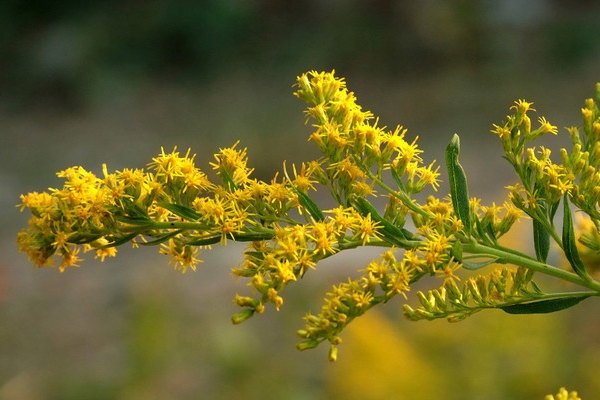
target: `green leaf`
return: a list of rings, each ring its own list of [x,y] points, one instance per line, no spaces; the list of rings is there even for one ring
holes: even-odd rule
[[[462,263],[464,268],[468,270],[477,270],[482,268],[488,265],[498,262],[501,258],[495,256],[487,260],[476,262],[472,261],[468,261],[463,259]]]
[[[482,223],[480,219],[479,218],[475,218],[475,227],[477,235],[488,245],[494,247],[495,243],[492,242],[488,236],[485,231]]]
[[[269,232],[247,232],[243,233],[233,233],[233,240],[241,242],[246,242],[257,241],[268,240],[272,239],[275,235]]]
[[[127,218],[128,217],[135,219],[149,219],[147,212],[147,210],[137,205],[132,199],[126,198],[122,198],[122,202],[124,206],[123,210],[119,208],[119,211],[127,214]]]
[[[550,208],[549,219],[552,225],[553,225],[553,220],[556,213],[559,207],[560,201],[556,201],[558,202],[553,203]]]
[[[104,236],[103,234],[78,234],[68,239],[69,243],[78,244],[83,244],[90,243]]]
[[[505,312],[511,314],[536,314],[549,313],[563,310],[575,306],[592,295],[586,295],[564,297],[552,299],[543,300],[498,307]]]
[[[219,236],[210,236],[206,238],[192,240],[185,242],[186,245],[193,246],[210,246],[208,245],[219,243],[221,240],[221,235],[217,235]]]
[[[394,168],[391,168],[391,174],[398,187],[401,191],[405,191],[405,187],[400,177],[397,172]]]
[[[233,191],[237,189],[238,188],[231,175],[225,168],[220,168],[218,172],[218,173],[222,180],[224,185],[229,191]]]
[[[125,243],[135,238],[139,233],[140,232],[135,232],[121,236],[118,236],[106,237],[109,242],[111,242],[98,248],[101,249],[115,247]]]
[[[537,260],[543,263],[546,263],[550,247],[550,236],[544,225],[536,219],[533,219],[533,230],[534,244],[535,252]]]
[[[154,240],[144,242],[140,241],[139,245],[147,246],[151,246],[160,244],[165,242],[171,238],[179,234],[184,230],[180,229],[168,233],[162,236],[161,236]]]
[[[587,280],[591,280],[591,279],[579,255],[576,245],[572,216],[568,201],[568,196],[566,193],[563,198],[564,204],[563,229],[562,234],[563,248],[565,255],[576,274]]]
[[[143,226],[150,226],[156,223],[152,220],[148,218],[142,218],[126,216],[117,216],[116,219],[119,222],[130,225]]]
[[[188,207],[179,204],[164,202],[159,202],[158,205],[166,209],[176,215],[186,220],[191,221],[196,221],[200,219],[201,215],[194,210]]]
[[[451,196],[454,211],[463,224],[465,232],[470,235],[471,231],[470,211],[468,191],[466,175],[463,168],[459,162],[460,143],[459,136],[455,134],[446,149],[446,163],[448,172]]]
[[[274,235],[268,232],[246,232],[244,233],[234,233],[230,236],[228,235],[231,239],[237,242],[246,242],[267,240],[272,239]],[[222,239],[222,235],[213,235],[202,238],[194,239],[185,242],[186,245],[191,245],[202,246],[214,244],[219,243]]]
[[[325,218],[321,210],[317,204],[306,194],[298,189],[294,187],[294,189],[298,197],[298,200],[303,207],[308,211],[315,221],[320,222],[324,220]]]
[[[493,228],[492,223],[490,223],[486,226],[485,230],[492,243],[496,245],[498,244],[498,241],[495,232]]]

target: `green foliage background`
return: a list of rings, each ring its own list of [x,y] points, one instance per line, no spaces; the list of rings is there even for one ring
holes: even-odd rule
[[[0,250],[0,399],[230,399],[343,399],[419,398],[537,399],[565,384],[590,400],[600,389],[595,367],[600,357],[599,303],[593,300],[568,311],[546,316],[512,316],[491,312],[454,325],[443,322],[413,324],[402,319],[400,309],[391,304],[351,326],[345,334],[338,364],[329,364],[324,350],[298,354],[294,334],[306,309],[318,310],[321,295],[345,266],[365,265],[374,255],[354,252],[327,260],[298,287],[290,287],[282,311],[258,317],[236,328],[228,320],[237,309],[231,300],[235,291],[245,289],[233,281],[229,270],[239,262],[241,246],[212,252],[197,273],[177,274],[153,251],[128,252],[104,264],[89,262],[79,271],[33,270],[14,246],[14,234],[28,219],[14,209],[19,194],[59,184],[54,171],[80,164],[99,173],[102,161],[112,169],[143,166],[163,147],[191,148],[204,169],[215,150],[241,139],[259,178],[269,179],[284,161],[312,160],[317,150],[305,140],[310,130],[304,126],[303,105],[290,94],[295,76],[308,69],[336,69],[366,108],[381,116],[383,125],[402,124],[419,137],[427,160],[443,160],[443,149],[455,131],[462,136],[461,160],[469,177],[471,193],[489,202],[504,200],[504,185],[511,183],[510,167],[501,160],[502,149],[489,130],[517,97],[533,101],[539,113],[559,127],[579,124],[582,100],[592,95],[592,85],[600,79],[599,7],[593,2],[562,3],[542,0],[493,2],[464,1],[437,2],[353,1],[342,2],[296,1],[186,1],[24,2],[10,0],[0,3],[0,192],[1,212]],[[509,239],[532,252],[527,227],[521,226],[522,236]],[[558,137],[549,146],[563,144]]]

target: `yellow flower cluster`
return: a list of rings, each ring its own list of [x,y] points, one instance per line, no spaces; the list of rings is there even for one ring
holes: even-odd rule
[[[371,178],[371,168],[375,169],[374,177],[381,179],[383,170],[389,170],[407,195],[421,192],[428,186],[438,188],[439,167],[432,164],[424,166],[419,155],[422,151],[418,147],[415,139],[410,143],[404,139],[407,131],[401,125],[390,131],[379,125],[371,112],[365,111],[357,104],[355,95],[346,89],[345,80],[335,77],[334,72],[329,73],[312,71],[298,77],[296,96],[312,105],[307,111],[307,116],[315,121],[315,130],[310,136],[310,140],[314,141],[324,155],[324,173],[318,182],[328,185],[333,196],[340,204],[344,204],[353,195],[364,196],[372,193],[372,188],[375,183]]]
[[[62,260],[58,267],[61,271],[70,266],[77,266],[81,260],[79,254],[82,247],[87,251],[96,249],[96,256],[103,260],[106,256],[115,256],[115,248],[106,248],[107,240],[99,232],[105,226],[113,226],[116,222],[111,213],[111,207],[114,207],[119,196],[116,192],[105,186],[103,181],[90,172],[81,167],[73,167],[58,173],[58,176],[67,179],[62,190],[54,189],[42,193],[34,192],[21,196],[21,210],[28,208],[32,213],[28,228],[20,231],[17,238],[20,250],[26,252],[35,265],[41,267],[53,264],[53,254],[58,253]],[[116,190],[125,190],[123,186]]]
[[[530,103],[520,99],[512,108],[516,112],[509,116],[503,125],[494,125],[492,132],[498,135],[502,141],[507,158],[515,168],[522,182],[510,187],[510,196],[513,203],[519,208],[531,215],[538,213],[536,209],[541,206],[549,209],[567,193],[575,205],[596,218],[600,217],[597,209],[600,204],[600,125],[600,112],[596,101],[590,98],[586,100],[582,113],[583,117],[583,138],[578,127],[568,128],[574,146],[570,152],[563,148],[559,151],[562,163],[558,164],[551,159],[551,150],[545,147],[526,147],[527,143],[547,133],[557,134],[557,129],[543,117],[538,118],[539,127],[531,131],[531,121],[527,113],[534,110]]]
[[[600,219],[600,213],[598,209],[600,205],[600,111],[598,105],[600,101],[600,84],[596,84],[597,93],[596,100],[590,98],[585,101],[585,107],[581,110],[583,118],[583,136],[578,128],[574,127],[569,129],[573,143],[573,149],[570,154],[563,150],[562,154],[563,162],[569,174],[575,177],[577,184],[571,189],[570,194],[575,204],[595,219]]]
[[[101,177],[78,166],[57,173],[65,182],[63,187],[21,196],[21,209],[32,212],[28,226],[17,234],[18,247],[39,267],[54,265],[58,259],[59,270],[80,264],[80,254],[92,251],[101,261],[116,255],[116,247],[130,242],[135,246],[158,246],[179,271],[197,268],[201,249],[231,241],[249,242],[240,266],[232,270],[235,276],[247,280],[251,295],[235,294],[234,302],[243,309],[231,318],[235,324],[262,313],[269,304],[278,310],[284,305],[282,293],[286,286],[303,278],[318,262],[345,250],[369,245],[387,249],[359,272],[359,276],[333,286],[318,314],[306,314],[304,328],[298,331],[300,350],[312,348],[327,340],[330,344],[330,360],[335,360],[343,328],[372,307],[400,295],[405,299],[413,284],[427,275],[444,279],[441,288],[415,294],[421,305],[404,307],[405,314],[410,320],[445,318],[455,322],[485,308],[499,308],[510,313],[536,313],[562,310],[600,292],[600,284],[587,275],[581,257],[589,267],[597,261],[600,242],[600,113],[595,100],[588,100],[583,111],[583,138],[575,127],[570,129],[573,151],[561,150],[561,165],[552,160],[550,149],[527,147],[529,142],[547,133],[557,134],[557,129],[541,116],[534,130],[528,113],[535,111],[529,101],[518,100],[504,124],[493,126],[521,182],[510,188],[510,204],[483,206],[479,199],[468,197],[466,175],[458,160],[460,143],[456,134],[445,151],[451,190],[449,198],[427,197],[423,204],[414,197],[426,189],[438,190],[439,168],[434,163],[424,164],[416,138],[408,142],[402,125],[388,131],[370,112],[362,110],[342,79],[331,73],[311,71],[298,77],[294,95],[308,103],[307,119],[313,122],[314,132],[309,136],[323,154],[319,159],[286,167],[269,182],[253,179],[246,152],[238,143],[218,151],[209,165],[217,176],[212,182],[206,173],[196,167],[194,154],[163,150],[143,169],[127,169],[110,173],[104,164]],[[499,240],[525,212],[534,220],[535,258],[500,245]],[[536,270],[587,287],[591,292],[546,294],[531,280]],[[546,264],[550,235],[563,250],[574,272],[552,268]],[[574,236],[568,199],[592,218],[581,224],[578,243]],[[476,270],[495,263],[514,264],[520,268],[493,270],[489,275],[458,277],[457,270]],[[325,211],[312,198],[312,192],[327,190],[336,204]],[[565,206],[562,238],[555,232],[553,219],[562,198]],[[378,201],[385,205],[383,214],[373,205]]]
[[[233,320],[238,324],[256,312],[263,313],[265,303],[272,303],[278,310],[284,302],[279,293],[287,284],[303,277],[307,271],[314,268],[319,261],[332,255],[341,250],[372,244],[381,243],[379,231],[380,226],[368,216],[362,216],[355,209],[340,207],[328,211],[322,220],[316,220],[311,217],[308,223],[283,225],[277,223],[273,225],[274,234],[271,240],[253,241],[245,253],[245,259],[241,266],[233,270],[234,275],[251,279],[250,284],[259,295],[258,300],[237,295],[235,303],[248,309],[234,316]]]
[[[581,399],[576,391],[572,391],[570,392],[568,391],[564,388],[560,388],[559,392],[555,395],[547,395],[544,400],[581,400]]]
[[[315,131],[310,137],[324,154],[320,159],[285,168],[281,179],[277,173],[269,183],[253,179],[246,152],[235,144],[218,152],[210,164],[221,182],[211,182],[206,174],[195,166],[195,156],[188,151],[182,155],[175,149],[171,152],[161,151],[145,169],[127,169],[110,173],[104,165],[102,178],[77,166],[57,174],[66,180],[63,188],[22,196],[21,207],[33,213],[28,227],[20,232],[17,239],[20,250],[25,251],[37,266],[52,265],[55,259],[60,259],[59,270],[78,265],[80,251],[94,250],[101,260],[115,255],[117,246],[130,242],[135,246],[157,245],[179,270],[195,269],[201,248],[231,240],[249,242],[242,265],[233,270],[234,275],[247,279],[255,296],[236,295],[234,302],[245,309],[232,318],[237,323],[263,311],[268,303],[279,309],[283,304],[282,289],[301,278],[321,260],[346,249],[372,245],[391,247],[381,258],[369,264],[362,277],[334,287],[320,315],[307,317],[307,329],[300,347],[308,347],[327,339],[335,347],[342,329],[353,319],[375,304],[407,292],[411,282],[427,274],[439,274],[449,278],[461,263],[453,259],[451,241],[463,227],[453,213],[449,202],[436,202],[432,197],[422,209],[411,197],[428,186],[437,190],[439,170],[434,164],[424,165],[415,140],[405,141],[406,129],[399,126],[392,130],[379,126],[371,113],[362,110],[353,94],[346,89],[344,80],[331,73],[318,73],[313,71],[298,77],[296,96],[310,103],[307,115],[315,121]],[[328,189],[339,206],[323,211],[308,195],[320,185]],[[376,195],[376,188],[383,189],[387,198],[385,216],[381,216],[365,197]],[[414,235],[404,229],[405,219],[409,214],[415,219],[419,231]],[[398,184],[398,190],[391,189],[385,182],[390,176]],[[393,253],[398,246],[405,249],[399,262]]]
[[[575,176],[563,165],[552,162],[550,149],[543,147],[537,150],[531,147],[527,147],[526,144],[548,133],[558,134],[556,126],[552,125],[543,117],[538,118],[539,125],[535,130],[531,130],[531,120],[527,112],[536,111],[531,107],[533,103],[520,100],[511,108],[516,112],[508,116],[504,125],[494,125],[492,132],[498,135],[502,142],[507,159],[514,167],[523,183],[511,187],[511,199],[516,206],[529,214],[534,211],[540,201],[550,204],[560,201],[563,195],[573,189]]]
[[[95,250],[97,259],[116,255],[116,246],[131,241],[136,245],[160,245],[160,252],[169,256],[177,268],[185,272],[189,268],[195,269],[199,246],[204,246],[247,234],[269,236],[270,231],[250,232],[254,222],[248,210],[257,207],[274,215],[286,214],[296,203],[293,191],[281,184],[268,185],[248,178],[250,171],[246,166],[245,150],[236,150],[237,144],[216,154],[217,161],[213,167],[223,179],[223,185],[212,184],[205,173],[196,167],[189,151],[182,157],[176,149],[169,153],[161,152],[148,166],[148,170],[130,169],[109,173],[105,164],[102,179],[80,167],[72,167],[57,174],[66,181],[62,189],[52,189],[47,193],[31,193],[21,196],[21,210],[28,208],[32,214],[28,227],[20,232],[17,239],[20,250],[26,252],[35,265],[41,267],[53,264],[55,255],[61,259],[59,267],[61,271],[70,266],[78,266],[80,250]]]
[[[400,294],[406,297],[405,293],[410,290],[410,285],[418,272],[410,258],[405,256],[402,260],[397,261],[394,247],[383,253],[381,257],[370,262],[360,279],[353,280],[334,286],[331,292],[327,293],[324,305],[318,315],[309,314],[305,316],[305,328],[297,331],[297,335],[304,340],[296,346],[300,351],[313,348],[323,341],[328,340],[331,344],[329,355],[330,361],[335,361],[337,354],[337,347],[342,341],[339,335],[342,331],[354,318],[358,317],[375,305],[389,300],[396,295]]]

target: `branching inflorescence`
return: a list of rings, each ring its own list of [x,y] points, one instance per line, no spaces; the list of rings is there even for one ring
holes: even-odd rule
[[[557,134],[557,128],[542,117],[531,123],[532,103],[519,99],[504,122],[491,130],[500,138],[506,157],[520,181],[509,189],[509,200],[503,205],[482,206],[480,199],[469,198],[466,174],[459,161],[460,142],[456,134],[445,151],[450,196],[430,196],[420,203],[415,196],[425,190],[438,191],[439,166],[424,162],[416,139],[409,140],[402,125],[390,130],[381,126],[371,112],[362,110],[343,80],[332,73],[309,72],[298,77],[295,95],[309,104],[306,114],[315,131],[309,136],[323,154],[319,159],[285,167],[268,183],[253,178],[246,154],[237,144],[219,151],[210,165],[218,177],[215,183],[195,165],[194,155],[163,151],[144,169],[126,169],[109,173],[106,165],[100,178],[81,167],[72,167],[57,174],[66,180],[63,188],[21,195],[21,209],[30,209],[29,226],[18,233],[18,246],[38,268],[57,263],[60,271],[80,263],[80,253],[93,252],[102,260],[116,255],[117,246],[130,242],[136,247],[158,245],[179,271],[195,270],[200,251],[230,241],[249,242],[241,265],[233,269],[233,275],[247,279],[253,293],[235,296],[235,303],[243,309],[231,318],[236,324],[264,311],[269,304],[279,311],[284,302],[282,295],[285,286],[299,280],[322,260],[345,250],[367,246],[383,247],[382,254],[358,271],[359,275],[333,286],[319,312],[305,316],[305,327],[298,331],[300,350],[312,348],[327,340],[330,344],[330,359],[335,361],[341,332],[350,322],[374,306],[398,296],[406,302],[412,285],[423,277],[441,278],[440,288],[415,294],[419,305],[404,305],[404,314],[411,320],[446,318],[456,322],[484,309],[500,309],[509,313],[547,313],[570,307],[589,297],[600,295],[600,283],[593,277],[600,264],[600,110],[600,84],[595,99],[588,99],[583,110],[583,128],[568,128],[573,147],[560,150],[560,164],[552,160],[549,148],[530,146],[533,141],[546,134]],[[529,255],[501,245],[500,240],[520,218],[532,219],[535,254]],[[532,280],[537,272],[580,286],[575,291],[548,294]],[[567,269],[546,264],[552,244],[564,254]],[[338,206],[324,210],[316,203],[314,192],[327,192]],[[458,278],[458,270],[489,270],[486,274]],[[572,205],[586,215],[574,228]],[[386,205],[379,210],[373,204],[376,196]]]

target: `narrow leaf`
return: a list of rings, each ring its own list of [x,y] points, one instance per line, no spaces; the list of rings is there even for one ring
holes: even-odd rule
[[[544,225],[537,220],[538,219],[533,219],[533,230],[534,244],[535,252],[537,260],[543,263],[546,263],[550,247],[550,241],[549,232],[545,229]]]
[[[549,219],[551,223],[552,224],[553,224],[553,220],[556,213],[559,207],[560,201],[556,201],[558,202],[553,203],[550,208]]]
[[[468,270],[477,270],[494,263],[498,262],[501,259],[498,257],[493,257],[493,258],[486,260],[477,262],[471,261],[467,261],[463,259],[462,263],[464,268]]]
[[[125,243],[135,238],[139,233],[140,232],[135,232],[121,236],[106,237],[109,241],[109,243],[103,246],[99,247],[99,249],[109,248],[111,247],[115,247]],[[114,240],[110,240],[114,238]]]
[[[403,191],[405,190],[405,187],[400,177],[397,172],[394,168],[391,168],[391,174],[399,189]]]
[[[233,191],[237,189],[238,188],[232,177],[229,173],[225,168],[220,168],[218,172],[218,173],[222,180],[224,185],[229,191]]]
[[[191,240],[185,242],[186,245],[201,246],[205,246],[215,244],[220,242],[221,240],[221,235],[217,235],[215,236],[211,236],[204,238]]]
[[[118,211],[116,214],[127,213],[126,217],[134,219],[149,219],[149,217],[146,210],[139,206],[132,200],[127,198],[123,198],[122,201],[124,206],[123,208],[115,207]]]
[[[487,234],[491,241],[495,244],[499,243],[498,242],[495,232],[493,228],[492,223],[488,223],[485,229],[485,230]]]
[[[492,246],[492,248],[495,244],[490,240],[486,234],[482,223],[480,219],[476,217],[475,222],[475,227],[477,235],[488,245]]]
[[[536,314],[549,313],[563,310],[574,306],[592,295],[581,295],[579,296],[572,296],[553,299],[543,300],[511,305],[499,307],[501,309],[505,312],[511,314]]]
[[[572,217],[571,211],[568,202],[568,196],[566,193],[563,199],[564,205],[563,229],[562,234],[563,248],[565,255],[574,271],[581,277],[590,281],[591,278],[586,270],[577,250]]]
[[[152,220],[148,218],[141,218],[125,216],[117,216],[116,218],[118,222],[122,222],[122,223],[130,225],[143,226],[150,226],[156,223]]]
[[[263,232],[249,232],[245,233],[233,233],[233,240],[241,242],[247,242],[256,241],[269,240],[273,238],[274,234]]]
[[[141,242],[137,243],[140,245],[147,246],[151,246],[160,244],[165,242],[171,238],[179,234],[184,230],[180,229],[171,232],[159,237],[156,239],[149,241]]]
[[[303,207],[307,210],[314,220],[320,222],[325,219],[323,213],[319,207],[308,195],[301,191],[294,187],[294,189],[298,197],[298,200]]]
[[[176,215],[186,220],[196,221],[201,218],[201,215],[194,210],[188,207],[179,204],[163,202],[159,202],[158,205],[166,209]]]
[[[89,234],[83,235],[79,234],[69,238],[68,242],[70,243],[77,244],[83,244],[90,243],[104,236],[103,234]]]
[[[466,233],[470,235],[471,231],[470,210],[466,175],[463,168],[459,162],[460,143],[459,136],[455,134],[446,149],[446,163],[448,171],[449,180],[452,202],[454,211],[463,224]]]

